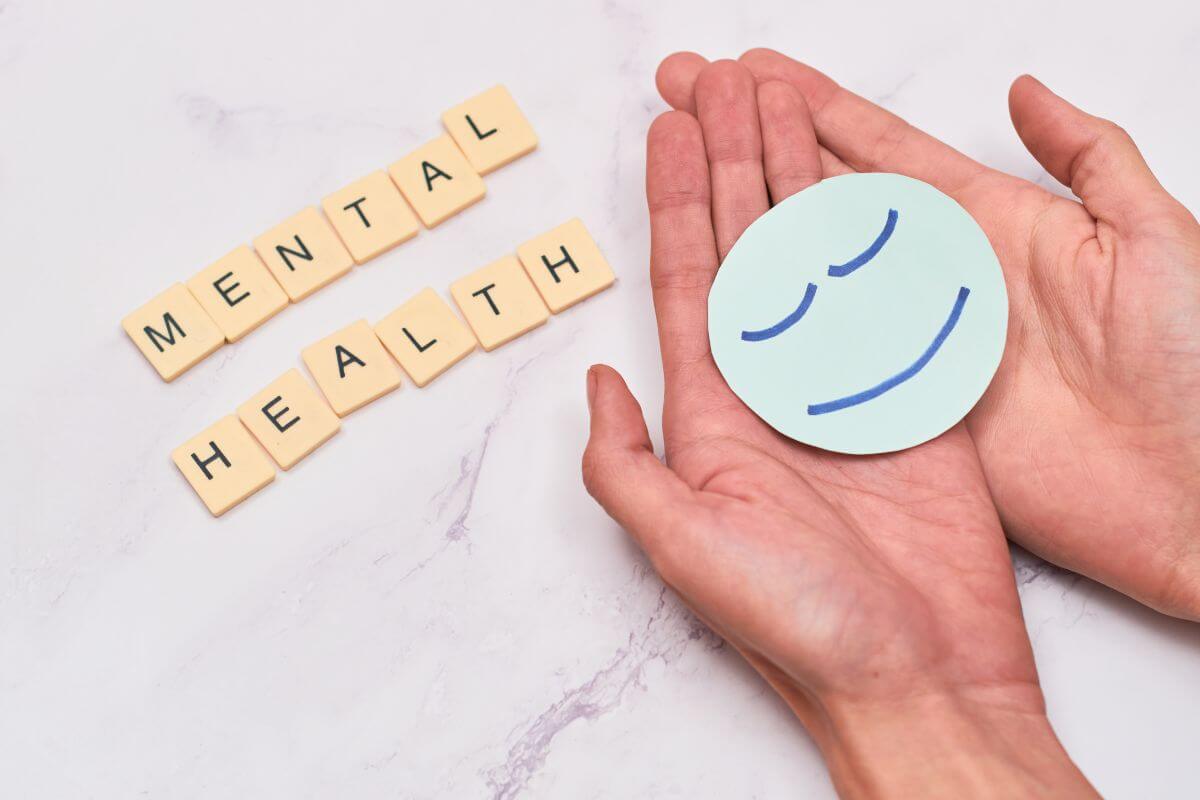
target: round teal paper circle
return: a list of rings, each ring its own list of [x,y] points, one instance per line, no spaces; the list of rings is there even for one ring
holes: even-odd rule
[[[709,295],[709,336],[714,359],[731,389],[761,418],[787,437],[828,450],[855,455],[900,451],[936,437],[960,421],[983,395],[999,364],[1006,340],[1008,300],[1000,264],[983,231],[961,205],[928,184],[900,175],[861,173],[829,178],[783,201],[753,223],[741,236],[720,267]]]

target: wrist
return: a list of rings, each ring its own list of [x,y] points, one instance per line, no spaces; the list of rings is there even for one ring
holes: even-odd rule
[[[926,797],[971,798],[1048,796],[1063,797],[1097,797],[1095,791],[1071,761],[1037,702],[1036,707],[983,704],[948,695],[924,695],[893,703],[863,703],[841,700],[823,703],[819,731],[812,731],[827,760],[834,783],[842,797],[857,798]]]

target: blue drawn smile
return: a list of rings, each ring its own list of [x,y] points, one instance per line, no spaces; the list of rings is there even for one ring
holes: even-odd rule
[[[827,402],[808,405],[808,415],[819,415],[858,405],[881,395],[912,378],[927,365],[940,348],[957,324],[970,292],[967,287],[960,287],[956,299],[949,316],[928,347],[915,362],[905,369],[873,387],[860,392]]]
[[[877,397],[914,377],[929,363],[958,323],[970,291],[967,287],[960,287],[954,304],[947,319],[925,351],[908,367],[869,389],[827,402],[808,405],[808,415],[820,415],[861,404]],[[846,277],[872,260],[892,236],[898,221],[898,211],[890,208],[883,229],[872,243],[858,255],[843,264],[829,265],[827,273],[830,277],[839,278]],[[782,334],[802,319],[813,302],[818,286],[810,281],[797,308],[775,324],[759,330],[742,330],[741,337],[742,341],[755,342],[768,340]]]

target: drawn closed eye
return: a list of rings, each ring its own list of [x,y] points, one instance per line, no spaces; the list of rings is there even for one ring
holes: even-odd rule
[[[889,209],[884,228],[869,247],[849,261],[839,265],[829,265],[828,270],[829,277],[845,277],[873,259],[892,236],[898,220],[898,210]],[[810,282],[801,301],[796,309],[774,325],[758,330],[743,330],[740,337],[744,341],[764,341],[778,336],[794,325],[805,315],[815,296],[817,286]]]
[[[844,277],[850,274],[873,259],[891,236],[895,228],[898,218],[898,212],[894,209],[889,209],[884,228],[871,245],[865,250],[849,261],[839,265],[829,265],[828,272],[829,277]]]
[[[761,330],[742,331],[741,336],[742,341],[763,341],[779,335],[795,324],[805,315],[815,296],[817,286],[810,282],[800,303],[797,308],[777,323]]]

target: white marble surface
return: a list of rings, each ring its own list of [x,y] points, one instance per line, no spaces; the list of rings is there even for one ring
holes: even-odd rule
[[[0,794],[11,798],[248,797],[560,798],[832,796],[822,763],[800,727],[749,669],[678,606],[624,535],[584,494],[577,465],[585,437],[584,368],[599,359],[621,368],[655,421],[662,388],[645,270],[648,238],[642,191],[644,129],[661,107],[651,82],[656,61],[676,48],[728,56],[762,43],[797,54],[981,159],[1031,178],[1041,174],[1010,129],[1004,101],[1009,80],[1028,70],[1085,107],[1125,123],[1180,199],[1200,210],[1197,77],[1200,60],[1200,13],[1193,2],[1050,3],[1026,0],[969,9],[962,2],[853,4],[638,2],[435,4],[298,2],[67,2],[0,0],[0,242],[5,298],[0,324],[7,353],[0,402]],[[167,459],[172,448],[293,365],[301,347],[358,317],[378,318],[426,283],[444,291],[453,279],[575,213],[590,226],[619,274],[618,286],[495,354],[477,354],[424,391],[408,387],[349,418],[337,439],[220,521],[212,521]],[[296,210],[438,133],[441,110],[498,80],[508,84],[543,138],[541,150],[491,176],[487,201],[319,293],[167,386],[160,383],[117,326],[125,312]],[[1196,797],[1196,720],[1200,717],[1200,629],[1159,617],[1100,587],[1018,555],[1022,596],[1055,726],[1086,773],[1111,797]]]

